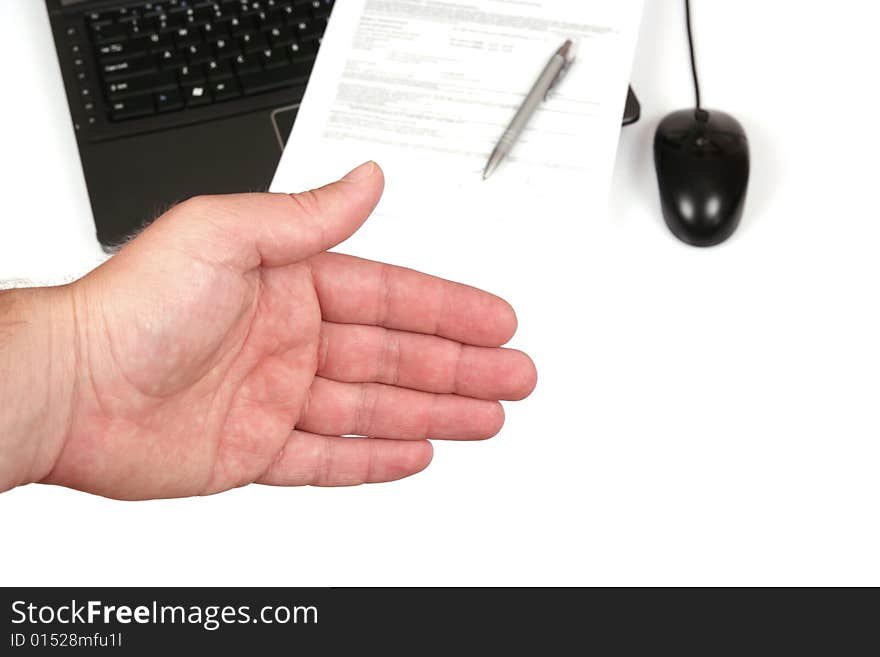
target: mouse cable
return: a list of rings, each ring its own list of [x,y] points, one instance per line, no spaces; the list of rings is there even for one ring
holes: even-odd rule
[[[691,15],[690,0],[685,0],[685,5],[687,32],[694,86],[695,90],[696,104],[696,109],[701,111],[701,96],[696,61],[693,36],[691,21]]]

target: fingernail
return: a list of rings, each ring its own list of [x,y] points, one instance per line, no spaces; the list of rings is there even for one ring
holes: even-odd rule
[[[375,162],[372,161],[368,161],[354,169],[344,176],[343,176],[342,180],[348,182],[357,182],[372,176],[375,170],[376,166]]]

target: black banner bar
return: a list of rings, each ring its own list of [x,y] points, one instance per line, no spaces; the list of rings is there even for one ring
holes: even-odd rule
[[[866,589],[330,589],[267,588],[9,588],[0,590],[2,628],[0,655],[57,654],[86,649],[91,654],[185,654],[217,650],[221,654],[415,654],[445,650],[458,654],[486,650],[495,655],[504,646],[519,654],[572,654],[598,649],[624,654],[672,648],[710,654],[723,650],[789,653],[796,644],[836,654],[862,654],[867,646],[877,653],[877,591]]]

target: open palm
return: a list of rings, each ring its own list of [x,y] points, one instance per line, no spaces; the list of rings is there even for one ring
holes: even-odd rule
[[[102,267],[69,287],[75,315],[75,397],[67,436],[58,444],[55,464],[46,481],[123,499],[209,494],[254,482],[278,485],[345,485],[393,480],[418,472],[430,462],[432,449],[426,439],[482,439],[496,434],[504,421],[499,399],[521,399],[533,389],[536,374],[530,359],[519,351],[497,348],[512,337],[517,322],[509,305],[488,293],[407,270],[325,251],[355,232],[376,205],[384,185],[380,168],[369,162],[333,185],[298,195],[258,194],[199,198],[183,203],[159,219]]]

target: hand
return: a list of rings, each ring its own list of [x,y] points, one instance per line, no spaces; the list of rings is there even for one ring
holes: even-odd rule
[[[133,499],[210,494],[254,482],[273,485],[346,485],[393,480],[419,472],[429,464],[433,449],[426,439],[478,440],[493,436],[503,425],[503,410],[497,400],[524,398],[535,386],[536,374],[532,361],[521,352],[498,348],[512,337],[517,323],[510,305],[488,293],[407,270],[325,251],[356,232],[378,202],[385,181],[379,167],[369,162],[336,183],[302,194],[256,194],[196,198],[174,207],[96,271],[64,289],[70,298],[73,389],[65,434],[45,442],[39,462],[51,464],[40,480],[116,498]]]

